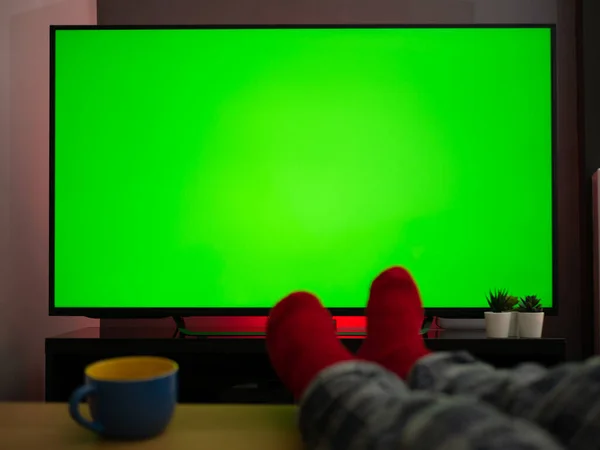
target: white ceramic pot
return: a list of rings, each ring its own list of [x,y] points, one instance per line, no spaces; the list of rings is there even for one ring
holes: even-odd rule
[[[544,312],[519,312],[518,315],[519,316],[518,320],[519,338],[541,338],[543,329],[544,317]]]
[[[511,311],[510,314],[511,314],[509,332],[509,337],[519,337],[518,320],[518,314],[520,314],[516,311]]]
[[[485,311],[486,334],[488,338],[508,338],[510,329],[511,319],[511,312],[503,312],[497,313],[489,311]]]

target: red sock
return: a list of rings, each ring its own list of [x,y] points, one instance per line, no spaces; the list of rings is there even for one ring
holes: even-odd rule
[[[429,353],[419,333],[423,322],[424,314],[418,290],[411,276],[404,268],[394,267],[385,271],[376,278],[372,284],[366,312],[367,320],[367,336],[358,353],[358,357],[375,362],[405,379],[415,362],[422,357]]]
[[[314,295],[303,292],[298,292],[290,295],[278,303],[273,309],[268,320],[266,342],[269,355],[274,369],[287,388],[291,390],[295,398],[299,399],[304,391],[319,372],[328,367],[339,362],[353,359],[352,355],[338,340],[331,315]]]

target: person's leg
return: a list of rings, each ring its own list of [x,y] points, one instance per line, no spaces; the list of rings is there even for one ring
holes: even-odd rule
[[[600,359],[594,358],[582,363],[564,364],[551,369],[547,369],[535,364],[524,364],[510,370],[501,370],[477,360],[467,353],[434,353],[419,360],[414,366],[409,374],[408,383],[411,389],[455,395],[465,395],[485,401],[511,416],[523,418],[537,424],[551,433],[562,443],[570,449],[600,449]]]
[[[353,355],[342,345],[337,336],[331,315],[314,295],[304,292],[296,292],[281,300],[271,311],[267,323],[266,346],[272,364],[277,374],[284,384],[292,393],[295,399],[299,399],[309,382],[324,368],[339,362],[355,359]]]
[[[587,449],[600,448],[600,359],[594,359],[582,364],[567,364],[548,370],[536,365],[528,364],[512,370],[499,370],[478,361],[466,353],[428,353],[418,332],[423,311],[418,290],[410,274],[402,268],[392,268],[384,272],[373,282],[367,307],[368,337],[358,353],[359,357],[376,362],[403,378],[408,377],[408,385],[413,389],[455,395],[467,396],[485,401],[509,415],[533,421],[553,434],[564,444],[574,449]]]
[[[366,310],[367,326],[367,337],[358,352],[357,357],[378,363],[405,379],[413,365],[417,360],[430,353],[426,347],[420,332],[424,317],[424,312],[418,290],[411,275],[405,269],[398,267],[392,267],[382,273],[373,281]]]
[[[314,296],[304,293],[291,294],[271,311],[267,329],[267,349],[275,370],[283,382],[301,402],[299,419],[302,436],[310,449],[350,449],[462,450],[557,450],[562,448],[542,430],[528,423],[514,420],[475,400],[427,392],[411,392],[397,376],[376,364],[357,360],[339,343],[329,313]]]
[[[544,430],[526,421],[508,417],[486,404],[475,399],[422,391],[411,391],[399,377],[376,364],[363,361],[349,361],[335,364],[321,371],[309,385],[301,398],[299,423],[302,436],[308,449],[347,450],[380,449],[431,450],[555,450],[564,448]]]

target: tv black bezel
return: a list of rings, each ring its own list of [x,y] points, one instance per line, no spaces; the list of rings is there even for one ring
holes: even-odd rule
[[[56,32],[62,30],[157,30],[180,29],[284,29],[403,28],[441,29],[466,28],[501,28],[512,29],[545,28],[551,32],[552,137],[552,153],[551,158],[552,172],[552,278],[553,306],[544,309],[545,313],[552,316],[557,315],[560,302],[557,296],[557,219],[556,202],[557,196],[556,181],[557,121],[556,104],[557,99],[556,66],[556,24],[498,24],[322,24],[312,25],[304,24],[250,25],[226,24],[202,25],[50,25],[50,56],[49,65],[50,69],[49,160],[49,316],[81,316],[93,318],[159,318],[177,316],[184,317],[205,316],[216,317],[267,316],[271,308],[96,308],[56,307],[54,303],[54,255],[55,247],[54,224],[55,192],[54,188],[55,178],[55,43]],[[426,315],[431,317],[456,318],[483,318],[486,308],[426,308]],[[364,316],[364,308],[329,308],[333,316]]]

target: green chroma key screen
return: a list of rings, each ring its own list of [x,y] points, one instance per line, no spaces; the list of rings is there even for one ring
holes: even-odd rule
[[[56,29],[54,45],[54,308],[266,308],[295,289],[313,291],[330,308],[364,307],[372,278],[391,265],[407,266],[417,280],[426,308],[482,308],[489,289],[503,288],[518,296],[536,294],[547,308],[552,305],[552,30],[548,28],[488,28]]]

